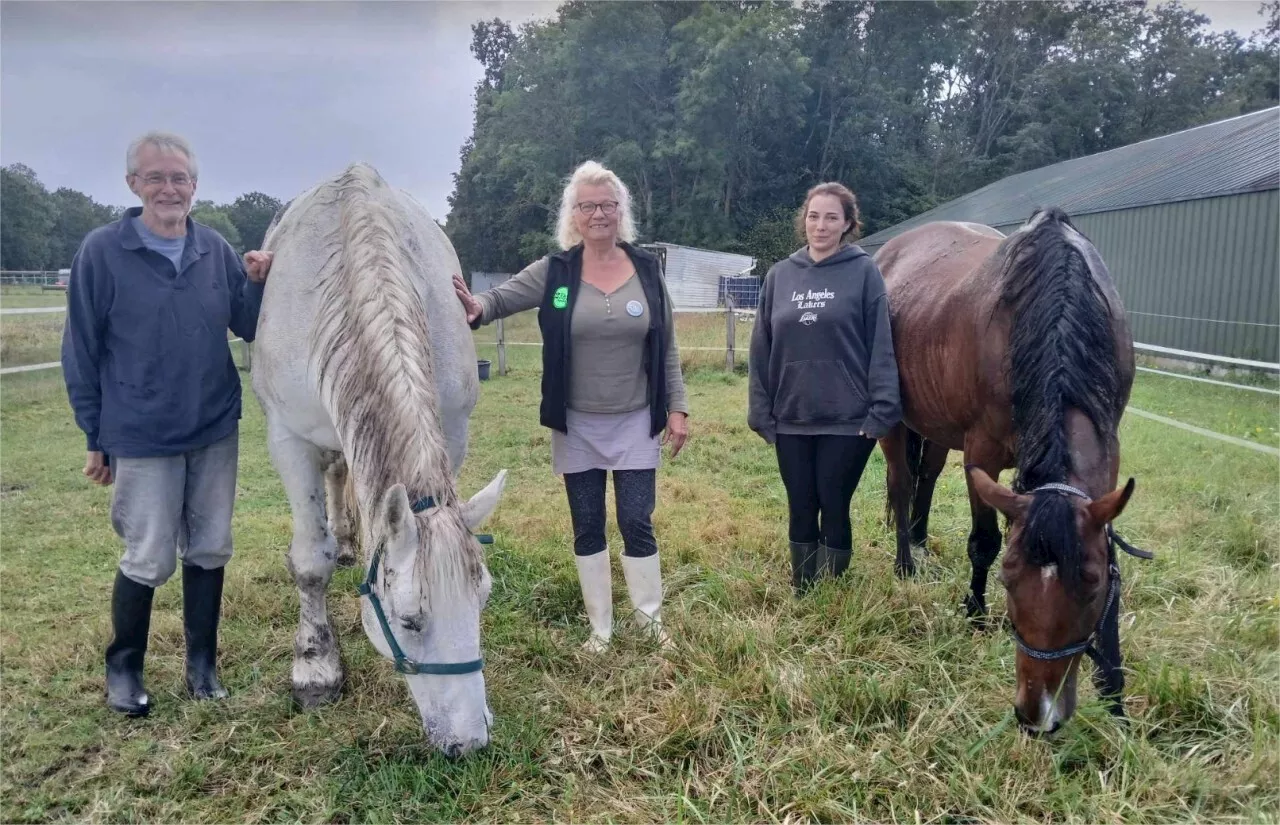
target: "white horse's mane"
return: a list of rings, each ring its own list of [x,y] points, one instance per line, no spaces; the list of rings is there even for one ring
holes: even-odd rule
[[[337,266],[325,265],[313,285],[321,296],[309,342],[321,398],[337,430],[352,477],[365,535],[382,495],[395,483],[404,483],[410,502],[432,496],[437,506],[416,518],[419,532],[435,534],[424,545],[430,548],[475,548],[469,537],[445,535],[468,530],[460,517],[445,517],[445,510],[457,514],[460,503],[451,472],[433,367],[432,346],[421,296],[411,276],[414,266],[422,266],[405,246],[410,231],[397,193],[368,165],[356,164],[286,207],[281,227],[302,219],[311,209],[339,209],[336,234],[325,247],[335,249]],[[418,559],[432,584],[459,583],[479,574],[478,548],[458,559],[449,553],[432,552]]]

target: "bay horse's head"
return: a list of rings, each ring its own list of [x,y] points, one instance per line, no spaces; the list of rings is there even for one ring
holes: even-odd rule
[[[487,704],[481,645],[481,613],[487,602],[492,584],[480,543],[489,539],[471,534],[495,510],[505,485],[506,470],[467,502],[437,503],[431,498],[411,502],[403,484],[396,483],[385,493],[374,515],[371,534],[375,549],[360,592],[363,597],[362,621],[365,633],[381,655],[393,661],[397,671],[403,674],[419,714],[430,745],[453,759],[488,745],[492,714]]]
[[[1119,607],[1119,576],[1110,544],[1110,523],[1122,513],[1135,487],[1134,481],[1095,500],[1068,484],[1049,484],[1027,493],[1017,493],[993,480],[979,468],[966,468],[979,497],[1008,518],[1007,545],[999,577],[1006,591],[1007,610],[1017,643],[1015,715],[1025,731],[1036,734],[1053,733],[1073,715],[1077,700],[1077,677],[1081,655],[1099,656],[1099,647],[1119,641],[1099,638],[1105,623]]]

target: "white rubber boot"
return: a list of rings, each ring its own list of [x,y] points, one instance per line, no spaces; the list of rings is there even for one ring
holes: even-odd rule
[[[609,647],[613,623],[613,610],[609,554],[607,550],[588,556],[575,556],[585,608],[592,630],[591,636],[583,646],[584,650],[591,653],[600,653]]]
[[[664,649],[669,649],[674,646],[664,629],[661,621],[662,587],[659,554],[655,552],[652,556],[638,557],[621,556],[624,575],[631,600],[634,607],[633,615],[638,627],[649,631]]]

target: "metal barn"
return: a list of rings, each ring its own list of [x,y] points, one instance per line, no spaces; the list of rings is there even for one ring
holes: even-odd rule
[[[1100,251],[1118,285],[1130,318],[1135,342],[1153,347],[1273,363],[1280,360],[1280,109],[1275,107],[1011,176],[864,239],[860,244],[872,254],[886,241],[908,229],[935,220],[962,220],[986,224],[1008,233],[1025,221],[1036,207],[1054,205],[1063,208]]]
[[[471,272],[470,288],[473,293],[477,293],[485,291],[499,285],[514,276],[510,273]]]
[[[715,251],[665,243],[644,243],[641,247],[657,255],[661,261],[666,283],[676,310],[713,309],[722,304],[720,285],[722,276],[731,277],[748,274],[755,267],[755,259],[749,256]]]

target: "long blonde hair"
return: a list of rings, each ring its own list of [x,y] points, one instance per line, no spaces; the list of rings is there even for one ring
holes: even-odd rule
[[[581,242],[582,238],[573,219],[573,213],[576,208],[577,189],[583,185],[607,185],[612,189],[618,202],[618,236],[620,240],[630,243],[635,241],[637,237],[631,206],[631,197],[627,187],[616,174],[596,161],[585,161],[574,170],[563,189],[557,224],[557,240],[561,248],[567,250]]]

